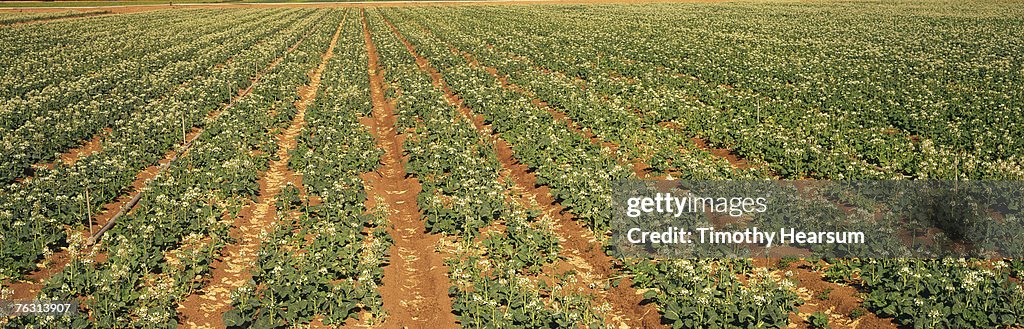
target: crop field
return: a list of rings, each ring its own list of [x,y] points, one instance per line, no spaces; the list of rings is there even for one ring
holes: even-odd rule
[[[482,328],[1024,328],[1024,262],[1013,259],[860,259],[852,258],[634,259],[609,256],[612,181],[626,179],[791,180],[1022,180],[1024,168],[1024,4],[1000,0],[971,2],[925,1],[443,5],[178,9],[117,13],[105,11],[0,14],[0,301],[37,300],[73,301],[77,315],[0,315],[3,328],[282,328],[287,327]],[[1005,231],[1006,241],[1017,241],[1024,231]]]
[[[49,19],[57,19],[66,18],[83,17],[107,13],[106,11],[65,11],[61,12],[43,12],[39,13],[31,12],[10,12],[0,13],[0,25],[9,25],[30,22],[36,22]]]

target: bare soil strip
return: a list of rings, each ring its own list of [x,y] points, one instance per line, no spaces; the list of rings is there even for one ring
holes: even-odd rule
[[[755,169],[759,167],[751,163],[746,159],[731,149],[725,148],[712,147],[709,142],[703,139],[694,136],[691,140],[697,148],[709,152],[716,156],[724,159],[733,167],[739,169]],[[673,122],[660,123],[661,126],[678,131],[683,131],[686,129]],[[771,175],[778,177],[778,175],[774,173]]]
[[[83,158],[103,151],[102,144],[103,140],[112,132],[112,128],[104,128],[91,139],[86,141],[82,144],[58,156],[58,160],[49,163],[32,165],[29,169],[29,173],[25,176],[14,180],[18,183],[25,183],[33,179],[35,172],[42,168],[52,169],[61,162],[70,167]],[[183,82],[170,91],[162,94],[156,99],[148,104],[153,104],[161,102],[172,95],[179,90],[187,86],[199,77]],[[278,57],[263,71],[257,72],[257,77],[252,78],[253,83],[257,82],[260,72],[264,72],[273,68],[281,61],[283,57]],[[214,65],[213,68],[220,68],[232,63],[238,54],[234,54],[227,58],[224,62]],[[252,84],[250,87],[239,91],[229,104],[233,104],[235,100],[251,91]],[[291,52],[300,44],[302,39],[300,37],[300,41],[288,48],[287,52]],[[191,141],[198,134],[191,134],[186,136],[186,140]],[[253,45],[259,45],[265,42],[265,39],[261,39]],[[197,128],[192,126],[190,133],[195,132]],[[215,112],[215,114],[219,114],[219,110]],[[212,113],[208,118],[213,117]]]
[[[170,163],[187,152],[193,141],[197,139],[205,129],[194,127],[186,136],[186,142],[176,149],[168,150],[157,164],[150,166],[139,172],[130,186],[130,192],[123,194],[114,200],[104,205],[98,214],[92,218],[92,224],[88,231],[82,232],[88,237],[94,233],[98,232],[110,222],[121,214],[131,211],[140,198],[143,191],[150,181],[168,168]],[[65,247],[38,263],[36,270],[26,275],[26,280],[10,283],[6,288],[14,291],[13,298],[18,299],[32,299],[36,297],[46,282],[52,275],[61,272],[68,262],[68,251]],[[248,87],[238,91],[231,101],[222,108],[208,114],[206,120],[211,122],[217,119],[223,111],[232,108],[239,99],[249,94],[260,79],[258,72]],[[280,56],[276,59],[261,72],[269,71],[278,65],[284,57]],[[286,51],[292,52],[305,38],[299,40]],[[77,156],[65,155],[69,158],[74,157],[75,161],[81,158],[84,152],[80,152]]]
[[[454,53],[464,57],[471,66],[483,68],[487,72],[498,80],[502,87],[521,94],[530,98],[532,104],[548,113],[557,121],[562,123],[571,131],[587,138],[594,145],[609,149],[614,157],[619,160],[620,164],[627,165],[624,162],[628,161],[628,165],[637,176],[643,178],[647,178],[651,167],[643,161],[635,158],[629,159],[620,158],[618,154],[620,145],[612,142],[606,141],[589,130],[583,128],[566,114],[551,107],[548,102],[541,99],[533,92],[515,84],[510,82],[507,76],[498,72],[497,68],[480,63],[472,53],[463,51],[446,42],[445,45]],[[433,35],[433,32],[421,26],[420,28],[426,33]],[[398,29],[389,22],[388,23],[394,29]]]
[[[194,127],[185,137],[183,144],[176,150],[168,151],[163,159],[156,165],[148,167],[139,175],[132,185],[132,197],[123,201],[126,195],[118,199],[113,203],[106,205],[104,211],[95,222],[100,227],[90,239],[89,245],[96,242],[106,230],[110,228],[115,220],[122,215],[132,211],[142,195],[143,190],[150,180],[167,170],[171,163],[188,152],[193,144],[206,129]],[[263,71],[258,71],[247,88],[239,91],[226,106],[208,114],[206,118],[208,122],[215,121],[224,111],[233,107],[239,99],[248,95],[259,82],[261,72],[268,72],[277,66],[284,58],[284,54],[273,60]],[[305,35],[286,50],[285,54],[294,51],[305,39]],[[120,210],[114,214],[107,210],[107,206],[116,205]]]
[[[100,132],[83,144],[69,150],[58,156],[58,159],[50,163],[34,165],[33,167],[51,169],[53,169],[58,163],[62,163],[67,166],[72,166],[79,160],[83,158],[102,151],[102,142],[105,137],[111,133],[111,128],[103,128]],[[31,180],[32,176],[27,176],[21,180],[24,182]]]
[[[808,270],[802,267],[793,268],[797,280],[797,292],[805,300],[805,304],[799,307],[797,313],[791,314],[791,322],[798,327],[806,324],[802,319],[814,312],[820,310],[830,315],[836,325],[857,328],[895,328],[890,320],[880,319],[870,312],[855,321],[851,321],[848,316],[850,311],[861,307],[861,300],[853,296],[855,289],[822,280],[820,274]],[[589,132],[578,128],[578,124],[574,122],[563,113],[553,109],[529,91],[509,82],[506,76],[500,74],[496,68],[481,64],[471,54],[448,45],[450,50],[465,57],[470,64],[481,67],[499,80],[502,86],[530,97],[535,105],[549,112],[557,120],[564,122],[570,129],[587,137],[595,144],[617,151],[617,145],[603,141]],[[508,144],[498,138],[494,138],[502,162],[505,167],[512,170],[518,187],[535,186],[536,177],[527,171],[525,166],[514,162],[511,149]],[[471,118],[479,131],[487,132],[491,130],[483,125],[483,118],[478,116],[474,117],[470,111],[462,105],[462,101],[452,94],[440,79],[440,75],[432,67],[428,67],[435,84],[444,89],[451,102],[458,105],[465,115]],[[701,140],[694,139],[694,143],[700,148],[726,159],[734,168],[741,169],[754,167],[727,149],[719,149],[710,147]],[[827,289],[833,293],[828,301],[820,303],[809,300],[810,293],[819,294]],[[643,162],[633,159],[634,170],[639,177],[647,177],[646,166]],[[564,230],[565,225],[561,225],[563,229],[558,234],[563,237],[579,232],[589,232],[581,226]],[[415,54],[414,47],[398,34],[400,38],[409,50]],[[590,241],[595,241],[591,235],[587,234],[580,238]],[[553,214],[563,214],[565,209],[557,209]],[[542,204],[556,205],[553,199]],[[543,187],[545,194],[550,198],[547,188]],[[523,179],[522,174],[534,177]],[[416,55],[419,64],[422,57]],[[393,30],[398,33],[397,28],[391,25]],[[525,188],[528,192],[532,192],[530,188]],[[566,221],[559,220],[560,224]]]
[[[509,82],[506,76],[499,74],[496,68],[480,64],[472,54],[447,45],[451,50],[462,55],[473,65],[482,66],[493,76],[499,79],[503,86],[532,98],[532,102],[540,108],[544,109],[550,113],[558,120],[566,122],[569,128],[591,139],[592,143],[606,147],[612,147],[613,152],[617,151],[616,144],[605,142],[591,132],[580,129],[580,125],[576,123],[565,114],[550,107],[548,103],[538,98],[531,92]],[[754,169],[758,168],[732,150],[724,148],[716,148],[711,146],[704,139],[692,138],[694,145],[699,149],[709,152],[716,156],[724,159],[736,169]],[[578,77],[570,77],[564,73],[539,66],[533,66],[533,68],[543,73],[556,75],[573,79],[578,83],[580,88],[586,89],[585,81]],[[631,162],[635,173],[640,177],[647,177],[650,166],[633,158]],[[677,130],[684,130],[672,122],[665,122],[662,126]],[[520,60],[531,61],[523,56],[511,55],[510,57]],[[425,33],[433,33],[429,30],[424,28]],[[489,48],[494,49],[493,45],[487,44]],[[608,95],[603,95],[606,100]],[[635,113],[642,116],[643,114]]]
[[[82,158],[102,151],[102,139],[113,131],[109,128],[104,128],[98,135],[86,142],[86,143],[63,154],[59,157],[61,162],[68,166],[74,165],[79,160]],[[54,163],[46,165],[47,168],[51,169],[56,165]]]
[[[417,179],[406,175],[402,147],[403,137],[396,132],[394,106],[385,99],[384,92],[386,88],[377,50],[372,40],[371,33],[364,12],[363,17],[364,36],[369,57],[368,70],[371,79],[372,121],[364,120],[379,145],[385,152],[382,158],[383,165],[377,172],[362,174],[367,193],[369,210],[386,206],[390,213],[389,219],[392,225],[387,231],[394,239],[389,266],[385,267],[381,292],[388,317],[383,324],[390,328],[449,328],[455,326],[456,320],[452,311],[448,290],[451,285],[447,277],[448,270],[443,263],[443,256],[435,251],[440,237],[427,233],[416,200],[421,188]]]
[[[45,258],[43,262],[37,264],[37,269],[27,275],[24,280],[10,283],[2,286],[4,290],[8,290],[13,295],[9,296],[11,300],[26,300],[35,299],[43,287],[46,280],[55,274],[60,272],[68,262],[68,253],[65,249],[52,254],[51,256]]]
[[[812,270],[809,262],[800,260],[779,271],[792,271],[792,277],[797,284],[794,290],[805,303],[797,307],[797,311],[789,314],[790,328],[812,328],[805,319],[815,312],[821,312],[827,315],[833,328],[866,328],[870,329],[883,328],[897,328],[890,318],[882,318],[862,307],[863,298],[857,297],[858,291],[853,287],[825,281],[819,272]],[[764,267],[775,267],[779,259],[758,258],[754,260],[755,266]],[[851,311],[859,310],[865,313],[854,320],[850,318]]]
[[[295,104],[298,111],[287,129],[278,136],[277,160],[271,161],[269,169],[259,180],[260,191],[259,204],[245,206],[229,233],[235,242],[224,247],[221,252],[223,256],[213,263],[209,283],[198,292],[186,298],[178,308],[179,318],[182,326],[189,328],[224,328],[222,314],[231,309],[231,291],[244,285],[251,277],[249,270],[255,263],[263,234],[273,229],[277,222],[277,210],[275,204],[282,187],[289,183],[301,187],[301,177],[289,169],[290,151],[297,147],[297,139],[305,125],[305,110],[314,101],[321,84],[322,73],[333,54],[344,23],[339,23],[328,48],[321,58],[321,63],[309,73],[310,81],[309,85],[297,88],[300,98]]]
[[[599,241],[563,207],[556,202],[547,186],[538,186],[536,175],[530,172],[527,166],[518,162],[514,157],[511,145],[492,132],[491,128],[484,124],[484,118],[465,106],[461,98],[453,93],[446,84],[438,71],[423,57],[416,53],[414,46],[406,40],[395,27],[385,20],[407,49],[415,58],[420,67],[430,75],[436,87],[441,89],[450,103],[458,108],[459,112],[473,123],[477,131],[493,142],[499,159],[504,169],[509,172],[517,190],[525,195],[530,204],[536,204],[549,216],[555,220],[554,232],[559,238],[563,251],[569,258],[568,262],[578,271],[598,281],[607,281],[619,274],[615,268],[615,261],[603,251]],[[652,328],[661,327],[659,312],[650,304],[644,304],[642,295],[633,289],[628,278],[623,278],[621,283],[598,295],[613,307],[611,321],[632,328]]]

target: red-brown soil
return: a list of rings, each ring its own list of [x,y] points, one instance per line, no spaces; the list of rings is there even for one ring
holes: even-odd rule
[[[342,28],[339,23],[328,48],[322,56],[321,63],[309,74],[310,84],[298,88],[299,99],[295,104],[298,111],[289,126],[277,137],[278,141],[277,160],[271,161],[269,170],[265,172],[259,180],[260,194],[259,203],[247,205],[241,212],[229,233],[235,242],[224,247],[221,253],[222,257],[214,261],[209,282],[202,290],[186,298],[178,308],[181,325],[188,328],[223,327],[222,314],[231,308],[231,291],[244,285],[251,276],[249,270],[256,260],[263,233],[272,230],[277,224],[277,210],[275,204],[282,188],[288,183],[301,187],[301,177],[289,169],[290,151],[297,146],[297,139],[305,124],[305,110],[314,100],[320,87],[322,74],[326,67],[328,61],[333,55]]]
[[[104,128],[92,138],[84,142],[83,144],[73,148],[59,155],[57,159],[52,162],[32,165],[29,169],[30,173],[24,177],[18,178],[14,182],[21,183],[26,183],[32,180],[36,171],[42,169],[53,169],[59,163],[67,166],[71,166],[82,158],[102,151],[102,143],[104,138],[111,132],[111,128]]]
[[[702,139],[696,137],[691,139],[698,148],[702,150],[707,151],[718,157],[726,159],[733,167],[740,169],[747,169],[756,168],[754,166],[731,150],[724,148],[717,148],[710,146],[708,142]]]
[[[385,152],[382,158],[382,167],[375,172],[362,175],[368,196],[367,207],[372,210],[387,209],[391,226],[387,231],[394,239],[389,265],[384,268],[383,283],[380,287],[385,311],[389,314],[382,325],[389,328],[450,328],[455,326],[456,321],[451,309],[451,300],[447,293],[450,283],[447,277],[447,268],[443,263],[443,256],[435,251],[440,237],[427,233],[415,198],[421,190],[418,180],[407,176],[404,166],[402,143],[404,138],[396,130],[396,119],[394,105],[385,99],[384,92],[386,88],[378,54],[364,13],[363,19],[364,35],[369,58],[368,71],[371,80],[372,120],[361,120],[368,125],[377,143]]]
[[[462,115],[471,120],[478,131],[494,143],[497,154],[504,168],[520,190],[549,216],[556,220],[554,233],[560,238],[560,244],[572,268],[579,272],[583,272],[596,281],[607,281],[618,272],[614,268],[614,260],[606,254],[589,230],[573,219],[571,215],[553,199],[547,187],[537,187],[536,176],[528,171],[527,166],[519,163],[515,159],[510,145],[499,137],[490,133],[491,129],[484,124],[483,117],[472,113],[471,109],[464,106],[462,100],[449,89],[438,71],[430,65],[429,61],[416,53],[415,49],[390,22],[386,23],[391,26],[392,30],[413,56],[422,69],[430,75],[436,87],[441,89],[450,103],[457,108]],[[617,322],[628,327],[637,328],[649,328],[660,327],[660,315],[651,304],[643,304],[643,297],[632,289],[628,277],[618,285],[600,294],[600,298],[613,306],[611,322]]]
[[[72,166],[79,160],[82,158],[102,151],[102,144],[103,138],[109,134],[112,130],[109,128],[103,128],[101,132],[83,144],[64,153],[59,156],[59,161],[68,166]],[[45,168],[52,169],[56,164],[56,162],[44,165]]]
[[[790,328],[811,328],[805,319],[815,312],[821,312],[829,316],[831,327],[836,328],[852,328],[869,329],[884,328],[888,329],[897,327],[891,319],[881,318],[862,307],[863,299],[858,297],[858,291],[852,287],[825,281],[820,273],[812,270],[810,262],[801,260],[790,264],[786,268],[778,269],[779,272],[790,272],[796,285],[794,290],[800,298],[804,301],[803,305],[798,306],[796,312],[790,314]],[[753,260],[756,266],[770,268],[778,268],[779,258],[757,258]],[[860,309],[865,313],[856,319],[851,319],[850,315],[855,309]]]

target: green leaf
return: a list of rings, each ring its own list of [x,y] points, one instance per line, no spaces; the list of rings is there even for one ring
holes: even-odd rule
[[[243,325],[244,321],[241,315],[237,309],[233,309],[224,313],[222,316],[224,323],[227,327],[239,327]]]

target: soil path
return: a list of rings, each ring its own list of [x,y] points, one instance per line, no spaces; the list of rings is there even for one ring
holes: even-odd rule
[[[113,131],[109,128],[103,128],[101,132],[83,144],[64,153],[59,156],[59,161],[67,166],[72,166],[79,160],[82,158],[102,151],[102,142],[105,137]],[[48,169],[52,169],[56,166],[57,162],[55,162],[44,165],[43,166]]]
[[[289,169],[290,151],[297,146],[297,139],[305,123],[305,110],[314,100],[320,87],[322,74],[329,60],[332,56],[343,25],[339,24],[326,51],[321,57],[321,63],[309,73],[310,83],[306,86],[297,88],[300,98],[295,104],[298,110],[290,125],[278,137],[277,160],[271,161],[269,169],[259,180],[260,192],[259,204],[246,206],[237,218],[229,234],[236,242],[226,246],[221,251],[222,257],[214,261],[209,283],[198,292],[186,298],[178,308],[182,327],[195,328],[224,327],[221,315],[231,308],[230,292],[245,284],[251,277],[249,270],[255,262],[263,233],[273,229],[277,221],[276,199],[282,187],[289,183],[301,187],[301,178]]]
[[[427,233],[415,199],[421,190],[418,180],[407,176],[404,164],[402,145],[403,137],[396,132],[394,106],[385,99],[384,92],[386,88],[378,52],[373,42],[367,19],[363,12],[364,36],[369,59],[368,64],[373,108],[372,120],[362,120],[368,126],[377,143],[385,152],[382,158],[382,166],[378,171],[362,175],[368,194],[368,206],[372,209],[386,208],[390,214],[389,219],[392,225],[387,231],[394,239],[389,265],[385,267],[381,292],[388,317],[383,326],[390,328],[414,327],[419,328],[449,328],[455,326],[456,321],[451,309],[451,300],[447,293],[450,285],[447,275],[448,271],[443,262],[443,256],[435,251],[440,237]]]
[[[863,300],[857,296],[857,290],[852,287],[825,281],[819,272],[812,270],[811,264],[806,261],[798,261],[779,271],[791,271],[796,286],[793,290],[804,301],[803,305],[798,306],[796,311],[790,314],[790,323],[789,328],[811,328],[806,319],[815,312],[820,312],[828,315],[830,325],[834,328],[885,329],[893,329],[897,327],[890,318],[881,318],[862,307]],[[761,267],[773,267],[778,263],[778,259],[759,258],[754,260],[755,265]],[[853,311],[859,309],[863,314],[855,319],[850,316]]]
[[[552,197],[548,188],[538,186],[536,176],[528,171],[528,167],[515,159],[510,144],[491,132],[491,128],[485,124],[482,116],[474,114],[471,109],[463,105],[462,99],[451,91],[438,71],[427,60],[416,52],[414,47],[389,21],[385,20],[399,39],[416,59],[421,68],[429,74],[435,86],[443,91],[448,101],[459,110],[461,114],[472,122],[477,131],[494,144],[500,162],[515,184],[515,189],[527,198],[528,204],[536,205],[555,221],[554,229],[567,260],[578,271],[596,281],[607,281],[619,274],[615,267],[615,261],[603,251],[599,241],[569,213]],[[644,298],[632,288],[627,277],[618,284],[605,291],[599,291],[599,297],[611,305],[612,309],[610,322],[617,323],[622,327],[635,328],[653,328],[660,327],[660,315],[653,305],[644,303]]]
[[[56,160],[46,163],[39,163],[31,165],[26,171],[25,176],[17,178],[13,181],[20,184],[27,183],[33,179],[38,171],[42,169],[47,169],[52,170],[59,164],[63,164],[66,166],[71,166],[81,159],[100,152],[103,150],[102,145],[103,139],[111,133],[111,128],[103,128],[89,140],[85,140],[79,145],[57,156]]]
[[[621,165],[628,166],[638,178],[648,178],[651,167],[641,159],[624,157],[619,154],[620,145],[603,139],[573,120],[565,113],[550,106],[548,102],[541,99],[533,92],[509,81],[508,76],[501,73],[495,67],[483,64],[475,58],[474,54],[459,49],[447,42],[442,41],[450,51],[465,58],[469,65],[481,68],[498,80],[503,88],[519,93],[531,99],[531,103],[539,109],[543,110],[549,114],[557,121],[563,124],[571,131],[588,139],[591,144],[610,150],[611,155],[616,158]],[[423,32],[436,37],[431,30],[417,24]],[[389,22],[393,29],[398,29]]]
[[[34,178],[38,170],[43,169],[53,169],[58,163],[62,163],[66,166],[72,166],[81,159],[103,151],[103,142],[112,131],[111,127],[103,128],[90,139],[81,141],[79,145],[59,155],[56,160],[46,163],[33,164],[29,169],[29,174],[24,177],[17,178],[15,182],[22,183],[26,183]],[[200,78],[197,77],[183,82],[168,92],[164,93],[154,100],[147,104],[156,104],[162,102],[190,84],[194,82]],[[225,61],[212,66],[210,69],[219,69],[233,62],[237,56],[242,53],[238,53],[228,57]],[[257,76],[251,80],[254,84],[258,79],[258,75],[271,69],[279,63],[282,57],[277,57],[266,69],[257,72]],[[235,100],[251,91],[251,85],[250,87],[239,91],[229,104],[233,104]],[[194,139],[196,127],[191,127],[190,134],[183,137],[187,140]],[[253,48],[265,42],[267,39],[261,39],[252,46]],[[290,52],[296,48],[301,41],[293,45],[286,52]]]
[[[149,166],[138,173],[130,186],[130,192],[121,195],[112,201],[104,205],[97,215],[93,217],[89,230],[82,233],[91,238],[112,220],[126,213],[130,212],[141,198],[141,194],[150,181],[168,168],[170,163],[187,152],[192,144],[205,129],[193,127],[185,137],[185,142],[175,149],[167,151],[157,164]],[[69,261],[67,248],[58,251],[47,257],[37,265],[38,269],[26,275],[25,280],[14,282],[4,285],[5,289],[13,291],[12,299],[32,299],[36,297],[48,279],[53,275],[62,271]],[[206,118],[207,123],[214,121],[226,110],[232,108],[239,99],[249,94],[261,78],[258,73],[247,88],[238,91],[236,95],[222,108],[208,114]],[[101,138],[96,138],[97,143],[90,141],[89,146],[81,147],[60,157],[66,163],[76,161],[92,152],[98,152],[101,148]],[[266,72],[276,67],[284,57],[280,56],[260,72]],[[291,53],[304,39],[300,39],[286,51]],[[84,249],[83,253],[89,252]]]

